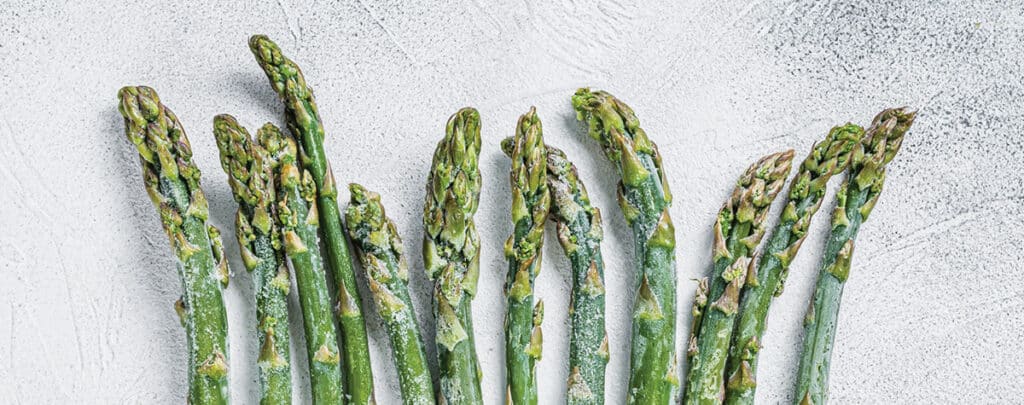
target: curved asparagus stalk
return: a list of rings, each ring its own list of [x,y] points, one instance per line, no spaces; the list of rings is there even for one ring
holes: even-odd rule
[[[290,277],[280,240],[279,227],[274,216],[275,191],[272,174],[278,164],[262,145],[254,144],[249,132],[230,115],[219,115],[214,118],[214,133],[220,153],[222,167],[228,175],[228,181],[239,208],[236,215],[236,234],[244,265],[252,275],[256,293],[257,335],[261,349],[258,360],[261,404],[287,404],[291,402],[290,341],[287,305],[287,297],[290,287]]]
[[[766,155],[750,166],[737,182],[736,188],[719,213],[714,229],[713,263],[714,267],[710,278],[707,298],[708,306],[694,334],[697,340],[689,345],[697,350],[690,355],[691,360],[684,400],[684,404],[721,404],[724,399],[724,372],[736,316],[740,292],[745,280],[753,274],[753,257],[764,233],[764,223],[772,203],[784,185],[791,167],[793,150]]]
[[[604,266],[600,245],[603,235],[600,211],[591,205],[586,188],[578,176],[576,167],[561,150],[547,144],[547,183],[551,198],[551,209],[549,217],[556,225],[559,241],[571,263],[573,286],[571,308],[571,327],[569,365],[570,373],[567,383],[567,403],[572,404],[604,404],[604,393],[605,369],[609,358],[607,334],[605,328],[605,311]],[[515,140],[511,137],[503,140],[501,146],[506,155],[511,156]]]
[[[386,215],[378,194],[354,183],[349,186],[351,198],[346,214],[347,229],[366,273],[369,287],[390,339],[404,404],[411,405],[435,404],[433,384],[411,299],[408,292],[408,270],[403,253],[404,249],[395,225]]]
[[[276,177],[277,212],[285,252],[294,270],[306,339],[313,403],[318,404],[337,404],[344,400],[345,387],[337,341],[337,332],[331,316],[331,305],[323,263],[318,246],[317,230],[319,223],[315,199],[316,189],[311,174],[307,171],[300,173],[296,157],[297,147],[293,138],[283,136],[277,127],[268,123],[259,130],[257,136],[261,146],[279,161]]]
[[[508,402],[512,404],[536,404],[538,400],[536,382],[536,363],[541,357],[542,334],[540,326],[543,316],[543,301],[538,302],[534,307],[534,282],[541,268],[541,252],[543,244],[544,228],[550,207],[551,198],[546,181],[547,171],[547,162],[541,123],[535,109],[531,107],[530,111],[520,117],[511,147],[511,168],[512,212],[513,233],[507,240],[504,248],[509,264],[505,287],[508,305],[505,322],[506,342],[507,390]]]
[[[758,354],[770,303],[773,297],[781,294],[789,264],[797,254],[806,236],[811,219],[818,209],[825,194],[828,181],[834,174],[844,171],[849,166],[851,152],[863,135],[863,129],[857,125],[848,124],[831,129],[824,141],[817,143],[803,162],[790,186],[787,203],[754,272],[747,280],[743,289],[735,335],[730,351],[725,375],[728,376],[726,404],[753,404],[756,385],[755,381]]]
[[[162,223],[178,261],[178,270],[183,284],[183,295],[176,308],[186,331],[188,354],[189,383],[188,402],[192,404],[225,404],[229,403],[227,321],[221,288],[227,285],[229,274],[218,229],[207,223],[209,206],[200,186],[200,171],[192,161],[191,147],[182,126],[173,112],[162,104],[156,92],[151,88],[143,86],[129,87],[119,90],[119,110],[124,119],[126,135],[139,152],[145,186],[151,200],[160,214]]]
[[[447,123],[445,137],[438,143],[427,183],[423,218],[425,230],[423,245],[424,264],[429,277],[435,282],[433,308],[436,325],[436,340],[439,362],[440,403],[455,404],[483,404],[480,386],[481,373],[476,354],[472,325],[471,301],[476,291],[479,269],[479,238],[473,217],[479,204],[481,178],[478,163],[481,142],[479,113],[473,108],[463,108],[453,115]]]
[[[632,334],[631,370],[627,400],[631,404],[666,404],[672,399],[674,389],[678,384],[677,359],[674,352],[675,332],[675,231],[668,212],[672,199],[656,145],[646,136],[631,108],[608,93],[583,88],[577,91],[571,99],[579,119],[588,122],[589,135],[600,142],[607,156],[616,166],[622,180],[619,185],[619,205],[632,229],[635,241],[637,265],[637,293]]]
[[[837,195],[837,205],[832,216],[832,229],[822,257],[821,268],[812,303],[805,320],[804,342],[797,379],[796,401],[801,404],[825,404],[827,400],[830,362],[843,287],[848,277],[855,239],[861,225],[867,218],[877,202],[885,180],[886,166],[895,156],[899,150],[905,134],[914,121],[916,113],[904,107],[884,110],[876,116],[861,142],[852,151],[849,172]]]
[[[266,36],[256,35],[250,38],[249,44],[252,52],[285,106],[288,128],[301,146],[301,166],[311,174],[316,187],[322,237],[326,248],[328,267],[332,272],[338,293],[338,313],[341,329],[347,379],[348,396],[353,404],[366,404],[374,402],[373,382],[366,330],[360,306],[360,298],[337,203],[337,191],[331,169],[323,148],[324,131],[311,88],[306,84],[303,74],[296,64],[282,54],[280,48]]]

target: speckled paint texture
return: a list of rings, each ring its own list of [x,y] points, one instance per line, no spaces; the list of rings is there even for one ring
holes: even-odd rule
[[[610,361],[607,382],[610,404],[624,401],[633,277],[631,236],[614,200],[615,171],[576,121],[568,99],[579,85],[606,89],[630,103],[661,150],[676,199],[672,211],[678,238],[678,345],[689,332],[689,307],[696,279],[709,270],[713,218],[742,169],[762,154],[793,147],[802,156],[831,126],[851,121],[865,125],[882,108],[908,104],[921,111],[890,171],[882,198],[860,235],[841,314],[831,381],[832,403],[1007,403],[1024,398],[1024,329],[1021,242],[1024,238],[1024,3],[1020,1],[685,1],[515,2],[341,1],[201,1],[175,7],[168,2],[50,2],[11,0],[0,9],[0,301],[0,403],[183,403],[186,390],[184,336],[172,306],[181,292],[173,258],[155,212],[144,191],[136,152],[124,137],[115,94],[123,84],[151,84],[178,115],[189,134],[210,204],[212,223],[230,233],[235,208],[211,132],[213,115],[230,112],[252,131],[267,120],[282,124],[282,109],[246,47],[249,34],[266,33],[303,67],[316,92],[327,131],[326,147],[339,183],[357,181],[378,192],[406,241],[420,241],[424,185],[432,152],[448,116],[462,106],[477,106],[483,118],[481,169],[485,180],[477,221],[482,238],[481,277],[473,311],[487,403],[500,403],[504,396],[502,327],[506,263],[501,246],[511,230],[507,158],[499,150],[500,139],[513,134],[517,116],[536,104],[549,142],[563,148],[576,163],[595,203],[605,214]],[[758,398],[765,403],[791,402],[804,316],[816,274],[829,215],[818,215],[783,294],[772,307],[760,365]],[[569,267],[555,239],[549,235],[536,296],[545,300],[544,355],[538,367],[542,403],[562,403],[567,374]],[[257,400],[253,292],[232,237],[226,240],[234,276],[225,296],[230,317],[232,393],[236,404]],[[398,385],[378,317],[368,317],[379,403],[396,404]],[[432,331],[428,283],[418,254],[410,254],[411,282],[422,328]],[[294,361],[297,401],[309,402],[304,361]],[[836,181],[821,212],[830,211]],[[293,330],[300,330],[293,297]]]

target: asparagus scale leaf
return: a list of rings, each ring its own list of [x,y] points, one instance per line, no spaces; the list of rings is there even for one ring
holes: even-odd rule
[[[843,288],[849,274],[855,239],[862,223],[866,220],[877,202],[885,180],[886,166],[895,156],[899,150],[905,135],[916,117],[916,112],[905,107],[884,110],[876,116],[860,143],[851,151],[851,161],[847,177],[837,194],[837,204],[832,216],[832,230],[827,240],[822,258],[819,276],[811,305],[805,318],[803,348],[798,371],[795,401],[800,404],[825,405],[828,395],[828,382],[830,363]]]
[[[721,404],[724,399],[724,372],[739,303],[740,293],[744,283],[753,273],[753,256],[764,234],[765,220],[772,203],[783,187],[791,167],[793,150],[766,155],[750,166],[739,179],[733,192],[719,213],[714,227],[713,260],[714,266],[709,281],[705,308],[691,338],[688,351],[690,362],[686,391],[682,401],[686,404]]]
[[[290,342],[287,302],[290,285],[290,277],[280,238],[280,229],[275,214],[275,190],[273,175],[278,163],[263,145],[254,143],[248,131],[229,115],[219,115],[214,118],[214,133],[220,153],[221,164],[228,177],[228,182],[239,208],[236,215],[236,234],[244,265],[253,277],[258,325],[256,329],[260,348],[258,360],[261,404],[287,404],[291,402]]]
[[[318,209],[315,199],[316,189],[312,175],[307,171],[301,171],[298,166],[296,142],[290,137],[285,137],[273,124],[266,124],[257,133],[260,145],[279,161],[275,172],[278,221],[281,225],[282,242],[287,256],[294,269],[306,340],[306,349],[309,368],[313,402],[317,404],[335,404],[344,401],[345,383],[337,341],[337,333],[331,314],[331,302],[317,234],[319,224]]]
[[[543,316],[543,301],[534,304],[534,289],[535,279],[541,268],[541,252],[543,244],[545,223],[549,212],[551,199],[547,184],[547,161],[541,124],[534,107],[528,112],[521,116],[518,122],[515,135],[509,148],[512,163],[510,177],[512,196],[512,208],[513,233],[507,240],[504,248],[509,264],[505,287],[508,308],[505,321],[506,341],[507,390],[508,402],[514,404],[536,404],[538,400],[536,381],[536,364],[541,355],[542,333],[540,328]]]
[[[444,138],[437,144],[427,184],[423,218],[424,226],[423,255],[426,272],[434,282],[433,310],[436,323],[436,341],[439,364],[440,403],[455,404],[483,404],[480,384],[481,372],[476,354],[472,324],[471,300],[475,294],[479,272],[479,256],[480,240],[473,217],[478,208],[481,185],[481,179],[478,163],[481,142],[479,113],[473,108],[464,108],[455,113],[448,121]]]
[[[324,131],[311,88],[307,84],[299,66],[283,55],[278,45],[264,35],[254,35],[249,42],[251,51],[285,106],[286,116],[289,130],[296,138],[301,149],[301,164],[311,175],[317,191],[316,196],[321,223],[320,229],[326,249],[328,268],[332,271],[338,294],[338,312],[341,328],[347,378],[348,395],[353,403],[365,404],[374,402],[374,390],[367,335],[363,316],[359,305],[361,301],[337,203],[337,191],[332,172],[323,147]]]
[[[351,200],[345,214],[347,229],[355,247],[367,277],[367,281],[377,309],[389,336],[404,403],[408,405],[426,405],[435,403],[433,385],[423,343],[419,331],[416,317],[408,290],[408,273],[403,246],[395,225],[386,215],[379,195],[355,183],[349,185]]]
[[[631,404],[666,404],[674,397],[673,392],[678,383],[677,360],[674,350],[675,332],[675,232],[669,213],[672,198],[657,147],[640,127],[639,121],[631,108],[608,93],[584,88],[577,91],[571,99],[578,118],[587,123],[590,135],[602,145],[606,155],[616,167],[621,179],[618,190],[619,205],[632,230],[635,241],[637,266],[637,296],[633,320],[629,386],[627,402]]]
[[[227,319],[221,289],[227,285],[229,274],[219,230],[208,223],[208,204],[200,185],[201,170],[192,162],[191,147],[183,128],[174,113],[161,103],[157,93],[151,88],[143,86],[129,86],[119,90],[119,110],[124,119],[126,136],[136,147],[139,153],[145,186],[149,196],[160,215],[162,224],[178,262],[177,266],[183,286],[183,294],[176,307],[186,332],[188,355],[188,402],[192,404],[225,404],[229,403]]]
[[[797,254],[806,236],[812,218],[820,206],[830,178],[848,167],[852,151],[862,138],[864,130],[857,125],[848,124],[832,128],[824,140],[816,144],[800,166],[796,175],[789,188],[788,201],[756,267],[756,271],[747,276],[743,290],[735,334],[730,350],[726,369],[727,383],[726,404],[753,404],[756,385],[757,358],[761,346],[760,342],[765,329],[768,310],[773,297],[781,294],[789,265]]]

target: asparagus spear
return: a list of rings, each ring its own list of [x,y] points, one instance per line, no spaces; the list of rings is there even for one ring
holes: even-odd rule
[[[724,384],[723,377],[742,285],[751,274],[754,253],[764,233],[764,223],[771,205],[783,186],[790,170],[793,150],[766,155],[750,166],[739,179],[733,193],[720,211],[714,229],[713,266],[707,297],[708,306],[694,334],[696,341],[689,346],[697,350],[692,354],[686,389],[683,402],[687,404],[720,404],[724,399]]]
[[[916,113],[904,107],[884,110],[876,116],[861,142],[853,149],[848,175],[837,195],[837,205],[833,213],[831,233],[827,241],[822,259],[820,272],[812,304],[805,318],[804,343],[798,373],[795,400],[801,404],[825,404],[827,400],[830,363],[843,287],[848,277],[855,239],[861,225],[867,218],[877,202],[885,180],[886,166],[895,156],[899,150],[905,134],[914,121]]]
[[[337,203],[337,192],[332,172],[323,147],[324,131],[311,88],[307,85],[302,72],[296,64],[282,54],[280,48],[266,36],[254,35],[249,42],[250,48],[285,106],[288,128],[301,146],[301,165],[311,174],[316,187],[322,235],[326,247],[328,266],[332,273],[338,292],[338,313],[340,320],[347,378],[348,395],[352,403],[365,404],[374,402],[373,382],[365,324],[359,304],[360,298]]]
[[[424,266],[429,276],[435,282],[433,308],[436,325],[436,340],[439,362],[440,403],[455,404],[483,404],[480,386],[481,373],[476,354],[472,325],[471,299],[475,295],[479,271],[479,238],[473,218],[479,203],[481,180],[478,164],[481,143],[479,113],[473,108],[463,108],[453,115],[447,123],[445,137],[438,143],[427,183],[423,218],[425,230],[423,245]]]
[[[274,218],[275,191],[273,181],[273,171],[278,164],[265,148],[253,142],[249,132],[230,115],[219,115],[214,118],[214,133],[220,153],[222,167],[228,175],[228,181],[239,208],[236,215],[236,234],[245,268],[252,274],[256,292],[257,334],[261,348],[258,360],[261,404],[286,404],[291,402],[290,343],[287,303],[287,297],[290,287],[290,278],[280,240],[279,227]]]
[[[669,215],[671,196],[657,147],[639,126],[639,121],[630,107],[606,92],[584,89],[578,90],[572,99],[578,118],[588,123],[589,135],[600,142],[608,158],[616,165],[622,180],[619,185],[619,205],[632,229],[635,241],[638,274],[637,289],[632,336],[631,371],[629,382],[628,402],[632,404],[666,404],[672,399],[674,388],[678,385],[677,360],[674,351],[675,327],[675,231]]]
[[[567,403],[574,405],[598,405],[604,403],[605,368],[609,358],[607,334],[605,328],[605,293],[603,276],[604,266],[600,244],[603,237],[600,211],[591,205],[585,186],[579,178],[576,168],[561,150],[547,146],[547,180],[552,199],[550,218],[555,222],[559,241],[571,264],[573,285],[571,308],[571,328],[569,362],[570,375],[568,380]]]
[[[571,330],[569,364],[570,374],[567,383],[567,402],[571,404],[603,404],[605,368],[609,357],[604,313],[605,303],[605,293],[603,276],[604,266],[600,246],[603,235],[600,211],[591,205],[585,186],[579,178],[576,167],[561,150],[546,144],[547,156],[547,183],[551,198],[551,209],[549,217],[556,225],[559,241],[570,261],[573,274],[572,304],[570,308],[571,320]],[[511,137],[503,140],[501,145],[505,154],[511,156],[515,141]]]
[[[434,404],[434,389],[423,345],[408,289],[408,273],[401,240],[394,224],[386,215],[378,194],[370,191],[357,184],[349,184],[351,200],[346,212],[347,229],[366,273],[370,290],[390,338],[404,403],[408,405]]]
[[[317,229],[319,225],[318,208],[315,200],[316,188],[311,174],[307,171],[301,172],[297,165],[297,147],[293,138],[283,136],[278,128],[268,123],[258,131],[257,136],[262,147],[279,162],[275,175],[276,181],[277,212],[285,252],[294,270],[306,339],[313,403],[318,404],[337,404],[344,400],[345,387],[337,341],[337,332],[331,316],[331,305],[323,263],[318,246]]]
[[[151,88],[143,86],[129,86],[119,90],[119,110],[124,119],[126,135],[139,152],[145,186],[151,200],[159,212],[164,228],[178,261],[177,265],[183,287],[183,295],[176,308],[186,331],[188,354],[189,383],[188,402],[192,404],[225,404],[229,402],[227,321],[221,288],[227,285],[229,274],[218,230],[208,223],[208,204],[200,185],[200,171],[192,161],[191,147],[182,126],[173,112],[162,104],[156,92]]]
[[[512,212],[513,232],[506,242],[504,248],[509,264],[505,287],[508,308],[505,321],[506,341],[507,388],[508,402],[514,404],[536,404],[538,400],[536,382],[536,363],[541,357],[542,332],[540,327],[543,316],[543,301],[534,304],[534,284],[541,267],[541,252],[543,244],[544,228],[550,207],[551,199],[546,181],[547,171],[547,162],[541,123],[533,107],[519,118],[514,139],[510,145],[511,167]]]
[[[848,124],[831,129],[824,141],[816,144],[801,165],[790,187],[786,205],[752,277],[748,278],[743,289],[735,335],[730,351],[726,371],[728,378],[726,404],[753,404],[756,385],[755,379],[758,354],[770,303],[773,297],[781,294],[789,264],[798,252],[805,238],[811,219],[818,209],[825,194],[828,181],[835,174],[846,170],[850,161],[850,153],[863,136],[863,129],[857,125]]]

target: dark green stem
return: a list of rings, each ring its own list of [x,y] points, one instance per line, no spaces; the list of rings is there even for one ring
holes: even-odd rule
[[[724,372],[739,303],[739,295],[745,281],[753,276],[754,253],[763,236],[765,219],[772,203],[784,185],[791,167],[793,150],[767,155],[751,165],[739,179],[731,196],[720,212],[714,228],[713,270],[709,278],[707,301],[708,305],[694,331],[695,340],[691,346],[690,363],[685,394],[683,400],[684,404],[720,404],[724,399]]]
[[[312,92],[298,66],[282,54],[280,48],[266,36],[256,35],[249,40],[250,48],[285,106],[286,116],[289,130],[297,139],[301,149],[301,165],[311,174],[317,190],[316,196],[321,224],[320,229],[326,250],[327,262],[338,293],[338,315],[341,328],[346,370],[348,394],[352,403],[361,405],[374,402],[374,391],[367,336],[363,316],[359,305],[361,301],[337,203],[337,191],[333,175],[323,147],[324,131]]]
[[[347,229],[362,263],[375,304],[390,339],[404,404],[409,405],[429,405],[435,403],[433,384],[411,299],[408,292],[408,270],[403,254],[404,249],[395,225],[386,215],[378,195],[353,182],[350,186],[351,201],[346,211]]]
[[[837,194],[837,205],[832,217],[832,230],[823,253],[820,272],[812,302],[805,319],[804,340],[797,380],[795,403],[824,405],[828,397],[828,380],[841,299],[844,285],[848,278],[855,240],[862,222],[866,220],[877,202],[885,180],[886,165],[893,159],[900,148],[904,135],[914,121],[916,113],[906,108],[886,109],[875,117],[871,126],[853,152],[848,176]]]
[[[609,358],[607,334],[605,328],[605,309],[604,266],[600,244],[603,237],[600,211],[591,205],[585,186],[579,178],[575,167],[561,150],[549,146],[547,150],[548,170],[548,183],[552,198],[551,218],[556,224],[559,241],[571,264],[573,287],[570,311],[571,325],[567,403],[574,405],[599,405],[604,403],[605,368]]]
[[[278,203],[277,212],[282,229],[283,246],[294,270],[306,338],[313,402],[317,404],[340,404],[345,398],[345,383],[337,341],[337,332],[331,316],[331,303],[317,233],[319,221],[315,199],[316,190],[312,177],[308,171],[300,172],[296,159],[297,148],[292,137],[284,138],[276,127],[269,124],[261,128],[258,137],[280,140],[271,142],[281,145],[280,164],[276,174]]]
[[[534,304],[534,289],[535,279],[541,268],[541,250],[543,246],[544,228],[550,208],[551,197],[547,185],[547,162],[541,123],[534,107],[528,112],[520,117],[511,146],[511,180],[512,202],[511,213],[514,231],[505,244],[505,255],[509,262],[505,288],[508,308],[505,323],[506,340],[507,390],[510,404],[536,404],[538,400],[536,381],[536,364],[541,356],[542,335],[540,326],[543,316],[543,301]]]
[[[639,121],[630,107],[606,92],[581,89],[571,98],[579,119],[587,123],[590,136],[599,142],[621,177],[619,188],[619,205],[633,232],[637,272],[636,279],[637,296],[634,313],[629,384],[627,402],[631,404],[666,404],[673,398],[673,391],[678,385],[677,359],[675,355],[675,231],[669,213],[672,198],[657,148],[639,125]]]
[[[434,315],[436,323],[435,337],[439,363],[440,404],[483,404],[480,385],[481,371],[477,359],[473,335],[471,301],[475,294],[479,272],[479,252],[480,242],[473,217],[479,204],[481,180],[478,164],[481,143],[479,113],[473,108],[465,108],[452,115],[447,124],[445,136],[438,144],[434,154],[427,186],[423,219],[425,230],[423,242],[423,254],[425,270],[434,283]]]
[[[743,290],[738,319],[725,374],[728,379],[726,404],[753,404],[756,385],[757,360],[761,345],[760,341],[765,330],[768,310],[773,297],[781,294],[789,264],[797,254],[807,234],[808,227],[825,194],[828,181],[835,174],[846,170],[849,164],[852,150],[860,141],[863,135],[863,128],[852,124],[832,128],[824,141],[816,144],[801,165],[790,187],[787,203],[757,266],[756,272],[746,280]]]
[[[239,208],[236,215],[236,233],[244,265],[252,275],[256,293],[257,333],[260,349],[258,361],[261,404],[267,405],[291,403],[290,336],[288,327],[287,298],[290,287],[290,277],[280,240],[280,229],[274,214],[275,191],[273,181],[273,172],[278,164],[263,145],[254,143],[248,131],[229,115],[220,115],[214,118],[214,132],[220,152],[222,167],[228,175],[228,181]]]
[[[154,89],[144,86],[122,88],[118,94],[120,101],[119,110],[124,119],[126,135],[139,152],[145,185],[150,198],[160,214],[163,226],[176,256],[183,289],[183,294],[176,307],[185,330],[188,353],[188,402],[192,404],[228,404],[230,397],[228,386],[228,359],[227,320],[221,289],[228,284],[228,270],[219,231],[208,223],[208,205],[200,185],[200,171],[191,160],[192,154],[188,139],[179,121],[172,111],[163,105]]]

